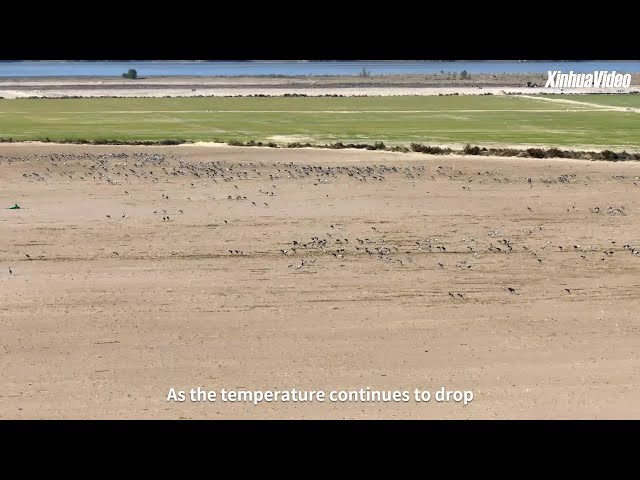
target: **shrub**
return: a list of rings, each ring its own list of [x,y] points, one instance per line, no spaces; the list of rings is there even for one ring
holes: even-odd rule
[[[416,143],[411,143],[411,150],[415,152],[423,153],[428,154],[435,154],[433,155],[449,153],[453,150],[449,149],[444,149],[440,147],[436,146],[432,146],[424,145]]]
[[[544,158],[545,156],[545,150],[540,148],[530,148],[526,150],[526,151],[529,156],[535,158]]]
[[[463,148],[463,153],[467,155],[481,155],[481,151],[479,146],[475,146],[471,147],[471,146],[472,145],[468,144]]]
[[[391,151],[395,152],[399,152],[406,153],[410,151],[410,149],[404,146],[393,146],[391,149]]]
[[[549,158],[550,157],[562,158],[566,152],[564,152],[558,149],[558,148],[553,147],[549,149],[548,149],[545,155],[545,157]]]

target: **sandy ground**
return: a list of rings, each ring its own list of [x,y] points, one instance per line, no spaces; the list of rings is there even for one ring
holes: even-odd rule
[[[627,93],[640,91],[640,74],[634,74],[629,88],[618,89],[604,88],[542,88],[546,81],[546,75],[478,75],[469,80],[453,79],[449,74],[441,75],[409,75],[375,76],[368,78],[340,76],[311,77],[153,77],[131,80],[109,77],[84,77],[0,78],[0,97],[8,99],[31,97],[61,97],[65,96],[96,97],[166,97],[259,95],[278,96],[289,94],[302,94],[310,96],[332,95],[355,96],[359,95],[380,96],[413,95],[483,95],[558,93],[573,94],[596,93]],[[537,88],[526,88],[527,81],[538,84]]]
[[[214,418],[438,418],[483,419],[640,418],[640,259],[634,244],[639,238],[640,167],[639,163],[463,157],[440,157],[382,152],[197,147],[107,147],[0,144],[0,418]],[[409,402],[222,402],[220,390],[355,390],[369,387],[372,391],[410,391]],[[441,389],[473,392],[472,402],[415,402],[414,389],[435,391]],[[216,402],[166,401],[171,387],[183,390],[199,387],[219,393]],[[6,209],[16,201],[23,209]]]

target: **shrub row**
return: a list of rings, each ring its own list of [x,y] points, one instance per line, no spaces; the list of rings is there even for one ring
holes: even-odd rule
[[[178,145],[193,142],[181,139],[167,139],[154,141],[146,140],[139,141],[135,140],[125,141],[127,140],[99,139],[90,140],[82,139],[67,138],[65,139],[51,139],[47,137],[35,140],[45,143],[75,144],[90,145],[142,145],[146,146],[163,145]],[[0,137],[0,143],[10,143],[24,141],[16,139]]]
[[[451,148],[412,143],[410,147],[402,146],[387,146],[382,142],[377,142],[373,144],[358,144],[338,142],[330,144],[319,144],[293,142],[288,144],[283,148],[308,148],[377,150],[397,152],[415,152],[436,155],[463,154],[467,155],[536,158],[565,158],[591,160],[607,160],[611,161],[640,160],[640,153],[626,152],[614,152],[610,150],[604,150],[600,152],[588,151],[563,150],[553,147],[547,149],[541,148],[516,149],[512,148],[491,148],[467,145],[461,150],[455,150]],[[245,142],[237,140],[230,140],[228,144],[234,146],[267,146],[277,148],[277,144],[271,143],[266,144],[252,140]]]
[[[511,148],[491,148],[467,145],[462,150],[457,150],[450,148],[413,143],[408,147],[400,145],[392,146],[387,146],[382,142],[377,142],[373,144],[336,142],[329,144],[318,144],[294,142],[281,146],[273,142],[230,140],[226,142],[230,146],[283,148],[301,148],[354,149],[375,150],[397,152],[415,152],[434,155],[462,154],[466,155],[532,158],[562,158],[592,160],[621,161],[635,161],[640,160],[640,153],[629,152],[625,151],[615,152],[611,150],[595,151],[585,151],[563,150],[556,147],[519,149]],[[193,142],[184,139],[144,140],[130,140],[96,139],[92,140],[68,138],[64,139],[53,139],[47,138],[37,140],[47,143],[100,145],[143,145],[147,146],[160,145],[179,145]],[[0,137],[0,143],[9,143],[25,141],[9,137]],[[213,139],[217,143],[225,143],[222,139]]]
[[[624,151],[620,152],[616,152],[609,150],[604,150],[599,152],[589,151],[561,150],[556,147],[552,147],[547,149],[541,148],[529,148],[524,150],[520,150],[511,148],[490,148],[467,145],[463,148],[462,153],[469,155],[501,156],[508,157],[541,158],[567,158],[572,159],[595,160],[621,161],[630,160],[640,160],[640,153],[636,153]]]

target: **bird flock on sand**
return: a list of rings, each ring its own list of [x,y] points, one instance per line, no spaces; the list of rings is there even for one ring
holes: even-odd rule
[[[192,161],[175,155],[142,152],[138,153],[82,154],[55,154],[0,157],[0,164],[20,163],[31,168],[21,176],[26,180],[41,183],[54,179],[99,182],[126,188],[119,191],[131,199],[137,181],[158,184],[182,181],[187,189],[197,186],[211,186],[211,191],[204,197],[221,202],[245,202],[250,208],[267,209],[278,203],[278,182],[285,179],[309,186],[319,187],[340,178],[365,183],[379,183],[398,176],[411,180],[428,180],[446,179],[463,183],[462,190],[472,192],[473,185],[500,184],[521,184],[526,188],[542,188],[557,184],[590,183],[590,177],[578,178],[576,174],[534,178],[530,176],[508,177],[497,172],[479,171],[472,175],[448,166],[429,167],[425,165],[351,164],[341,166],[259,162]],[[545,226],[534,221],[536,209],[522,204],[523,215],[532,221],[518,230],[485,226],[483,237],[440,235],[407,235],[399,240],[396,232],[381,225],[368,226],[357,222],[328,223],[325,229],[294,238],[274,252],[287,258],[287,267],[296,272],[306,273],[330,261],[337,261],[341,268],[356,260],[369,259],[400,268],[426,268],[447,273],[453,268],[466,273],[484,269],[486,262],[498,255],[515,256],[523,268],[541,268],[547,263],[570,257],[570,262],[596,262],[601,265],[616,254],[640,257],[640,249],[630,240],[612,240],[607,244],[563,242],[545,238]],[[173,195],[163,192],[158,199],[166,205],[151,212],[166,222],[172,223],[185,214],[183,209],[172,208]],[[624,205],[592,205],[588,214],[626,217],[628,213]],[[445,291],[452,301],[461,302],[470,299],[470,293],[462,291]],[[527,285],[501,285],[506,295],[520,295]],[[251,257],[251,252],[244,247],[226,250],[229,257]],[[127,218],[127,213],[109,212],[103,218],[111,222]],[[248,192],[245,180],[260,180],[260,188]],[[616,175],[612,180],[631,181],[637,188],[639,179]],[[568,295],[579,293],[581,289],[568,286],[562,290]],[[26,261],[41,260],[43,256],[34,257],[25,252]],[[574,204],[565,208],[568,213],[579,212]],[[16,270],[14,264],[8,268],[9,275],[14,275]]]

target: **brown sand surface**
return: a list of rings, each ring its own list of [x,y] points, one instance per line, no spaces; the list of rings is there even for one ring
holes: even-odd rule
[[[0,156],[0,418],[143,418],[315,418],[440,418],[481,419],[640,418],[640,253],[640,165],[636,163],[466,157],[360,151],[294,150],[191,146],[169,147],[77,146],[2,144]],[[411,392],[410,402],[221,402],[166,402],[170,387],[243,390],[370,390]],[[413,401],[414,388],[434,392],[440,388],[474,392],[471,403]],[[23,209],[6,209],[16,201]]]

